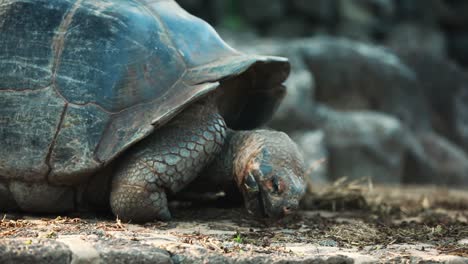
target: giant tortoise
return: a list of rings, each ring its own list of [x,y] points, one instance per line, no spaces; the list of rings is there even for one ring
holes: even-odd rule
[[[207,186],[216,186],[210,182],[232,182],[241,193],[248,211],[269,217],[278,217],[295,209],[304,192],[303,161],[294,143],[283,133],[267,130],[252,130],[267,122],[286,92],[283,84],[289,73],[289,62],[284,58],[246,55],[229,47],[207,23],[189,14],[171,0],[6,0],[0,2],[0,211],[15,210],[30,212],[58,213],[88,208],[97,198],[106,200],[114,214],[127,221],[139,222],[171,219],[166,199],[181,190],[199,176],[197,182]]]

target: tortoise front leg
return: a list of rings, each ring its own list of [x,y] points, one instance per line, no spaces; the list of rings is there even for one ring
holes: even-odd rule
[[[124,221],[143,222],[155,220],[169,220],[171,215],[167,207],[166,192],[174,193],[179,191],[193,180],[206,165],[210,163],[221,150],[225,136],[226,125],[214,106],[205,102],[195,104],[180,114],[172,121],[132,148],[124,159],[120,162],[112,183],[110,201],[113,213]]]

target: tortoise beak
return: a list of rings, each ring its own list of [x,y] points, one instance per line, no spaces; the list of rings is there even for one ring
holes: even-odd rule
[[[250,198],[252,199],[245,199],[245,206],[249,214],[253,215],[257,217],[262,217],[262,218],[267,216],[263,203],[263,200],[260,194],[259,194],[255,197]]]
[[[266,216],[263,200],[260,188],[258,184],[256,179],[252,173],[249,173],[245,179],[242,187],[241,191],[243,195],[245,207],[250,214],[260,217]]]

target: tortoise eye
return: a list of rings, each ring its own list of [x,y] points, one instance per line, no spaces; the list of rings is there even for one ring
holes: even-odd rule
[[[280,180],[278,176],[274,177],[273,178],[271,181],[271,189],[274,194],[281,194],[283,191],[283,184],[281,180]]]

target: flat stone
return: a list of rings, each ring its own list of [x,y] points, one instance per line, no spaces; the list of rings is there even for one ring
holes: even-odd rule
[[[42,240],[20,238],[22,239],[2,239],[0,242],[0,263],[7,264],[26,263],[49,264],[71,263],[72,257],[72,253],[65,244],[50,239]]]
[[[91,244],[80,238],[76,236],[68,236],[62,238],[58,240],[67,246],[72,253],[72,258],[71,263],[75,264],[82,263],[100,263],[100,258],[99,254],[95,248]]]

